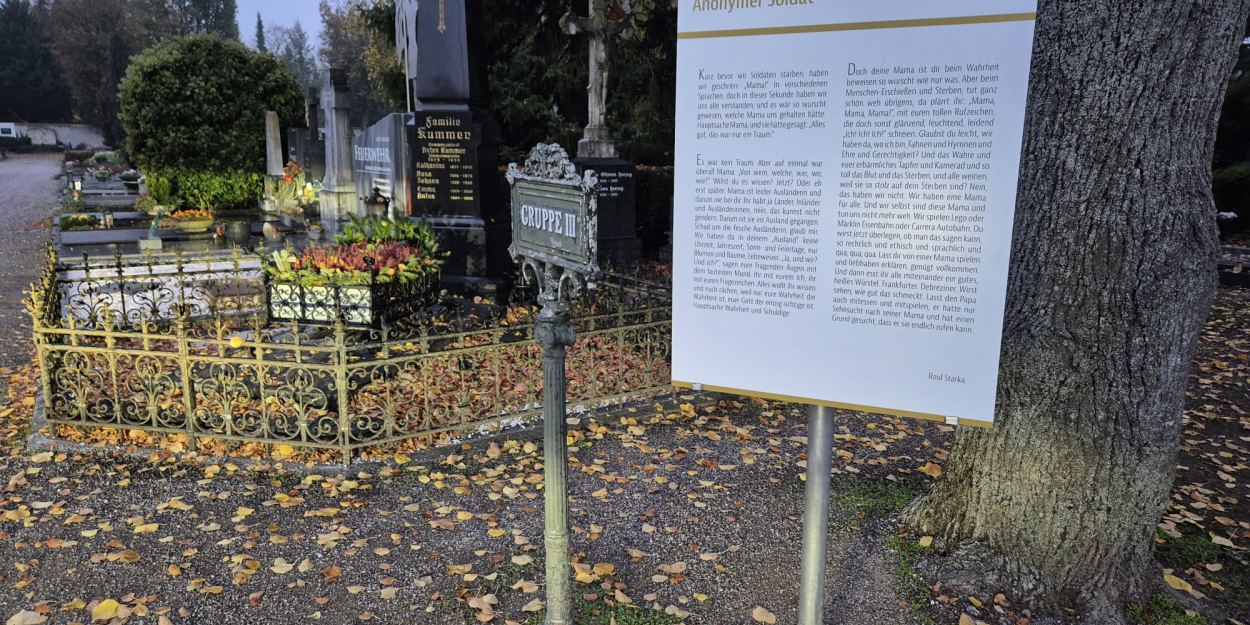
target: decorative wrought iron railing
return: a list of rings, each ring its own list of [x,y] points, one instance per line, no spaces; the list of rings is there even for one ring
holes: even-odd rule
[[[50,251],[50,262],[29,300],[47,423],[85,428],[112,428],[187,435],[193,441],[204,438],[338,450],[346,462],[356,450],[539,415],[541,407],[541,356],[529,317],[533,309],[445,296],[415,314],[371,328],[352,328],[341,319],[323,326],[271,321],[261,257],[236,253],[187,258],[176,255],[59,260]],[[670,389],[671,312],[667,289],[642,280],[609,279],[578,305],[578,343],[570,352],[569,405],[596,408]]]

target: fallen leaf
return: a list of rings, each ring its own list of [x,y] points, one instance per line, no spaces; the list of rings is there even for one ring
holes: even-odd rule
[[[33,611],[28,610],[24,610],[11,617],[6,621],[6,625],[40,625],[47,621],[47,617]]]
[[[92,621],[106,621],[114,618],[117,614],[120,605],[117,601],[110,598],[103,601],[96,605],[92,610]]]
[[[758,606],[753,609],[751,616],[757,622],[772,625],[776,623],[776,617],[772,612],[762,607]]]
[[[1164,575],[1164,580],[1168,585],[1174,589],[1186,592],[1193,590],[1192,585],[1188,582],[1170,573]]]

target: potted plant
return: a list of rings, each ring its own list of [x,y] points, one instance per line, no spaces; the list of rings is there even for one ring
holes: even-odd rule
[[[135,211],[148,215],[155,215],[160,207],[156,199],[151,195],[140,195],[135,202]]]
[[[348,325],[371,326],[431,301],[438,288],[442,261],[432,229],[424,222],[393,223],[375,219],[355,220],[336,241],[336,245],[327,247],[311,247],[298,254],[288,249],[275,252],[266,267],[270,280],[269,314],[276,320],[296,320],[309,323],[330,323],[342,318]]]
[[[112,171],[107,167],[98,167],[90,170],[92,175],[97,181],[102,183],[110,180],[113,175]]]
[[[139,189],[141,176],[139,172],[133,169],[129,169],[118,175],[120,179],[128,190],[132,192],[137,192]]]
[[[190,234],[207,232],[213,225],[214,216],[212,212],[205,209],[182,209],[172,213],[165,218],[182,232]]]
[[[305,188],[306,184],[304,171],[296,161],[290,161],[283,169],[284,175],[280,178],[267,178],[265,182],[265,192],[267,200],[272,200],[271,208],[280,212],[285,215],[302,214],[302,202],[305,196]]]
[[[169,206],[172,196],[172,189],[173,185],[172,180],[169,176],[153,173],[147,175],[145,181],[149,194],[155,201],[155,210],[150,213],[155,214],[160,211]]]

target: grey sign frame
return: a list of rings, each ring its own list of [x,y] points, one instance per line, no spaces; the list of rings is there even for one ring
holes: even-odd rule
[[[594,171],[587,171],[580,177],[560,146],[545,146],[540,144],[528,160],[524,172],[514,163],[510,164],[506,176],[511,188],[513,241],[508,252],[516,263],[526,259],[542,265],[548,264],[579,274],[588,281],[595,279],[601,272],[598,262],[598,205],[599,181]],[[527,208],[545,210],[575,217],[575,236],[571,237],[561,232],[545,232],[526,223],[525,212]],[[575,239],[566,245],[559,245],[560,238]]]

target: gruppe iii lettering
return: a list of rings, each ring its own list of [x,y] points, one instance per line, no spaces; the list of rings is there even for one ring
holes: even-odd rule
[[[814,4],[816,0],[693,0],[693,10],[700,12],[722,12],[731,13],[736,10],[757,9],[763,7],[785,7]]]
[[[536,207],[526,204],[521,206],[521,221],[524,226],[533,228],[572,238],[577,237],[577,215],[543,207]]]

